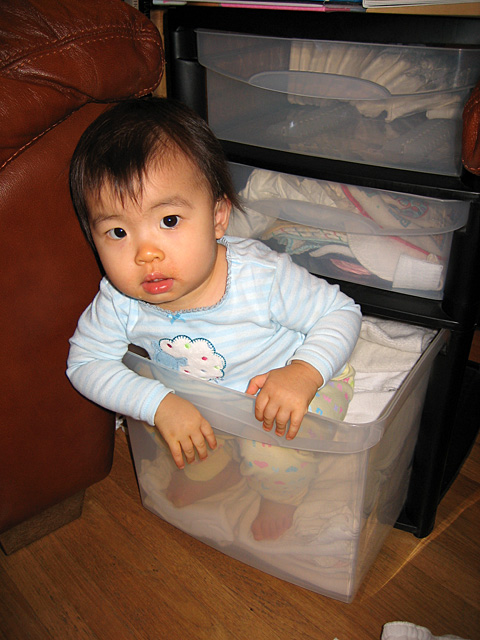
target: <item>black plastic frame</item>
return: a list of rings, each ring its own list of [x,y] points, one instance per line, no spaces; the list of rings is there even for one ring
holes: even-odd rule
[[[345,292],[361,304],[364,313],[437,329],[450,329],[448,345],[436,358],[429,381],[420,431],[414,457],[408,496],[396,526],[423,538],[432,531],[439,502],[455,477],[470,449],[478,431],[477,415],[463,415],[459,410],[469,351],[480,308],[480,178],[464,171],[461,177],[454,177],[386,168],[313,157],[222,141],[222,145],[229,160],[278,171],[322,179],[439,198],[466,200],[471,203],[467,225],[454,233],[443,301],[435,301],[335,280]],[[207,101],[204,70],[197,60],[195,29],[201,28],[278,37],[308,38],[386,44],[422,44],[432,46],[480,46],[480,31],[476,19],[447,16],[418,16],[360,13],[316,13],[297,11],[222,8],[190,6],[168,8],[165,18],[165,37],[167,61],[167,95],[184,101],[207,119]],[[476,371],[475,385],[475,393],[480,394],[480,372]]]

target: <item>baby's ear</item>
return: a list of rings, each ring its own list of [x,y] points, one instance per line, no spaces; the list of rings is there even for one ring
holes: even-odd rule
[[[214,222],[216,238],[219,239],[223,237],[225,233],[228,226],[231,210],[232,206],[230,200],[225,196],[216,201],[214,213]]]

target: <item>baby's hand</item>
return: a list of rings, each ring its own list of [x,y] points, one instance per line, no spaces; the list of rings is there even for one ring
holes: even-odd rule
[[[215,449],[217,445],[215,436],[210,425],[202,416],[195,406],[188,401],[173,394],[169,393],[160,404],[155,415],[155,425],[167,443],[175,463],[180,470],[185,467],[182,451],[188,463],[192,463],[195,459],[195,448],[201,461],[208,457],[206,441],[211,449]]]
[[[318,388],[323,385],[323,379],[320,373],[312,366],[305,362],[297,360],[286,366],[255,377],[251,381],[245,393],[254,395],[260,390],[256,400],[255,413],[257,420],[261,421],[265,430],[270,431],[276,422],[275,433],[283,437],[288,421],[290,424],[286,438],[293,439],[299,430],[301,423]]]

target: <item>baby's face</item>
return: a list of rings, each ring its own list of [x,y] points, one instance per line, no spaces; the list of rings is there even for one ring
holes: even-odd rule
[[[148,302],[171,311],[185,310],[213,304],[219,285],[221,259],[217,242],[224,234],[228,223],[230,204],[224,199],[214,202],[210,191],[194,165],[183,154],[179,153],[160,166],[152,166],[145,177],[144,189],[137,202],[127,199],[123,205],[108,185],[103,188],[99,200],[89,200],[91,232],[97,251],[108,278],[115,287],[128,296]]]

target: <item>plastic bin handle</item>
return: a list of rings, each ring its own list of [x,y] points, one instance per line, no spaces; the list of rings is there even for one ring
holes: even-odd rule
[[[244,206],[276,220],[281,220],[322,230],[337,232],[373,235],[391,235],[392,230],[383,230],[374,222],[354,213],[330,206],[311,203],[307,201],[282,199],[271,199],[246,201]]]
[[[271,91],[306,97],[315,98],[345,100],[379,100],[391,97],[390,92],[384,87],[374,82],[356,77],[326,73],[305,71],[284,70],[286,71],[271,71],[258,73],[249,78],[248,83],[253,86]]]

